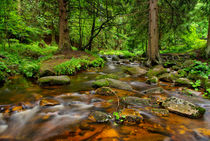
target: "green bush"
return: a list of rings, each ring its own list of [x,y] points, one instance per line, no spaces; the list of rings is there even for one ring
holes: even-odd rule
[[[59,75],[72,75],[81,70],[83,70],[89,67],[99,67],[104,65],[104,60],[102,58],[98,57],[97,58],[92,61],[91,61],[87,59],[76,58],[72,58],[71,60],[65,62],[54,67],[54,69],[58,76]],[[84,55],[83,58],[85,58]]]
[[[183,69],[185,71],[189,73],[187,74],[198,75],[199,75],[203,77],[208,78],[208,76],[210,73],[210,67],[206,64],[208,63],[203,63],[199,61],[194,61],[194,63],[187,67]]]
[[[36,77],[39,71],[40,66],[36,63],[32,62],[26,62],[22,64],[19,69],[22,74],[29,78],[34,77]]]

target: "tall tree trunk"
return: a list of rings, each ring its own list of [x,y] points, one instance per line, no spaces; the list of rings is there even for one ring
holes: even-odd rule
[[[158,48],[159,43],[158,45],[159,40],[158,27],[158,0],[149,0],[150,4],[149,2],[149,35],[148,46],[147,51],[148,65],[158,64],[160,63],[159,46]]]
[[[18,14],[21,15],[21,0],[17,0],[18,2]]]
[[[81,2],[81,0],[79,0],[79,36],[80,34],[79,43],[79,47],[81,51],[82,49],[82,22],[81,24],[82,20],[81,15],[82,15]]]
[[[208,32],[207,43],[206,54],[206,58],[210,57],[210,15],[209,17],[209,21],[208,25],[209,23],[208,28]]]
[[[68,0],[58,0],[59,6],[59,52],[62,53],[67,52],[65,51],[70,51],[72,50],[71,47],[69,35],[68,20],[68,15],[67,10]]]

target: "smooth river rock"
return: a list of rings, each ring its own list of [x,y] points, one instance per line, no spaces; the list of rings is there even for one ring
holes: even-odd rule
[[[38,81],[39,85],[44,86],[59,85],[65,85],[70,83],[70,78],[67,76],[45,76],[47,77],[42,77],[38,79]]]
[[[183,99],[182,99],[175,97],[169,97],[171,98],[167,98],[162,104],[162,106],[169,110],[171,112],[191,118],[198,118],[202,117],[205,112],[205,109],[190,102]]]

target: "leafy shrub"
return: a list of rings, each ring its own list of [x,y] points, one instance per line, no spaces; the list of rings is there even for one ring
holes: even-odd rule
[[[208,65],[206,64],[208,63],[203,63],[199,61],[194,61],[194,63],[189,66],[185,68],[184,67],[184,71],[188,72],[189,74],[200,75],[203,77],[208,78],[208,76],[210,73],[210,69]]]
[[[36,77],[37,73],[38,74],[40,66],[36,63],[32,62],[28,63],[30,62],[26,62],[19,67],[21,68],[19,68],[21,73],[25,75],[27,77],[31,78],[32,77]]]
[[[64,75],[64,74],[68,75],[72,75],[76,73],[78,71],[85,69],[89,67],[99,67],[104,65],[104,60],[101,58],[99,57],[97,58],[92,61],[91,61],[87,59],[76,58],[72,58],[71,60],[65,62],[54,67],[55,72],[56,70],[57,75]],[[84,55],[83,58],[85,58]]]

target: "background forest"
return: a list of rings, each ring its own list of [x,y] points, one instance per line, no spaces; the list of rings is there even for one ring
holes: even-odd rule
[[[57,53],[70,54],[78,54],[71,51],[85,51],[92,54],[101,54],[136,56],[147,57],[147,65],[153,65],[159,63],[167,63],[167,60],[162,60],[158,53],[170,55],[170,53],[181,53],[190,55],[197,59],[205,59],[209,60],[210,44],[209,34],[210,8],[210,2],[206,0],[160,0],[158,1],[155,19],[148,15],[152,14],[151,5],[154,1],[142,0],[52,0],[1,0],[0,5],[0,42],[1,58],[8,60],[0,62],[1,76],[2,81],[9,75],[21,73],[28,77],[36,77],[39,72],[41,62],[48,59]],[[55,67],[57,74],[71,74],[76,71],[75,67],[82,61],[76,59],[69,63]],[[155,40],[153,39],[150,26],[155,20],[156,24]],[[74,64],[74,69],[65,69],[65,65]],[[102,61],[98,58],[95,66],[99,66]]]

